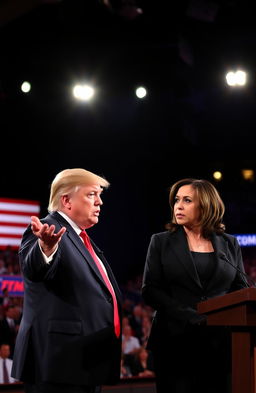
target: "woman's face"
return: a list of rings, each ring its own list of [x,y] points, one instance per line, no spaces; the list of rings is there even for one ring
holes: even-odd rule
[[[197,194],[194,188],[190,185],[184,185],[179,188],[176,195],[175,199],[174,210],[174,214],[177,224],[182,225],[189,228],[192,228],[198,225],[200,218],[200,213],[201,213]]]

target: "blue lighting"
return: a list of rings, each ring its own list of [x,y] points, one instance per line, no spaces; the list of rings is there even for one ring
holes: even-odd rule
[[[237,239],[239,244],[241,247],[245,247],[256,246],[256,234],[234,234],[234,235]]]

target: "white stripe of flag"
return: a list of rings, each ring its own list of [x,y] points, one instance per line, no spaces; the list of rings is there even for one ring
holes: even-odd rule
[[[37,205],[26,204],[18,203],[13,203],[1,202],[1,199],[0,201],[0,210],[5,211],[10,211],[10,210],[14,212],[27,212],[32,214],[33,213],[39,213],[40,209],[41,208]]]
[[[12,238],[4,237],[0,237],[0,246],[15,246],[19,247],[20,246],[21,238]]]
[[[7,226],[0,225],[0,234],[9,234],[22,235],[24,232],[26,228],[26,227]]]
[[[25,215],[18,216],[20,215],[5,214],[1,214],[0,212],[0,222],[12,223],[27,224],[30,222],[30,215],[24,216]]]
[[[39,202],[35,201],[15,199],[5,198],[0,198],[0,249],[4,249],[5,247],[10,246],[14,248],[19,248],[22,236],[27,227],[30,223],[31,219],[31,215],[39,216],[40,210],[40,206]]]

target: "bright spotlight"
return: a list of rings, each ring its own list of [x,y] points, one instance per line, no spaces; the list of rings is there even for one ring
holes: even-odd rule
[[[91,100],[94,95],[95,91],[94,90],[91,86],[87,85],[76,85],[73,89],[73,94],[76,99],[83,101],[87,101]]]
[[[236,73],[237,83],[240,86],[242,86],[246,84],[246,73],[243,71],[238,70]]]
[[[31,89],[31,84],[29,82],[25,81],[24,81],[21,86],[21,91],[24,93],[28,93]]]
[[[219,171],[215,171],[213,174],[213,178],[217,181],[221,181],[223,176],[221,172]]]
[[[142,98],[144,98],[147,94],[147,90],[143,87],[138,87],[136,90],[136,96],[141,99]]]
[[[246,84],[247,80],[247,73],[241,70],[234,71],[236,72],[231,71],[226,74],[226,80],[228,85],[231,86],[243,86]]]

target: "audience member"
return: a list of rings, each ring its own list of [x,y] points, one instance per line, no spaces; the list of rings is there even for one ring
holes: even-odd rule
[[[3,343],[1,344],[0,345],[0,383],[5,384],[11,383],[15,383],[17,381],[11,377],[12,360],[10,357],[10,347],[8,343]]]
[[[141,345],[145,348],[149,337],[150,332],[152,323],[152,318],[148,315],[144,315],[142,319],[142,330],[141,341]]]
[[[16,324],[15,323],[15,319],[17,315],[17,312],[14,306],[10,305],[5,311],[4,317],[0,322],[0,334],[1,340],[9,344],[10,348],[10,355],[12,359],[13,355],[13,354],[15,342],[17,334]]]
[[[132,377],[132,375],[129,365],[126,364],[126,358],[124,354],[122,354],[121,359],[120,376],[120,378],[128,378]]]
[[[9,292],[7,287],[4,287],[2,290],[3,295],[2,296],[1,303],[4,309],[6,309],[10,306],[11,302],[11,300],[9,296]]]
[[[140,347],[140,344],[139,339],[132,334],[132,329],[130,325],[126,325],[123,329],[122,342],[122,353],[126,355],[130,354],[134,354]]]
[[[133,376],[144,377],[154,377],[155,375],[152,356],[150,351],[149,351],[143,347],[142,347],[134,354],[133,359],[131,363],[131,371]]]
[[[140,303],[136,305],[133,308],[130,319],[130,323],[133,333],[140,341],[141,343],[142,333],[142,319],[144,314],[142,305]]]
[[[1,257],[0,258],[0,274],[3,275],[7,273],[7,270],[4,259]]]

